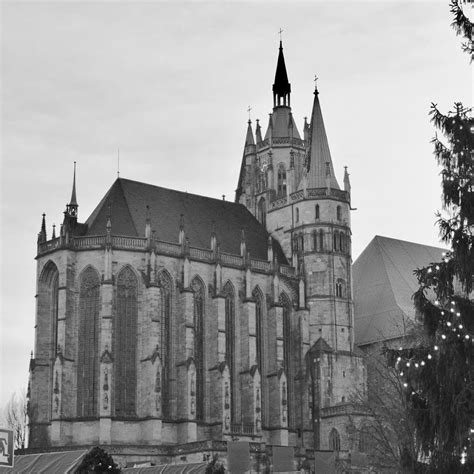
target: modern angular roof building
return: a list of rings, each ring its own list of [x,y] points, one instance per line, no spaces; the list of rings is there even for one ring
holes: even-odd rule
[[[415,310],[412,296],[418,288],[418,283],[413,270],[424,267],[430,263],[440,261],[445,249],[380,236],[376,236],[369,244],[355,262],[353,266],[355,322],[355,343],[361,347],[380,342],[397,339],[405,336],[412,325],[415,317]]]

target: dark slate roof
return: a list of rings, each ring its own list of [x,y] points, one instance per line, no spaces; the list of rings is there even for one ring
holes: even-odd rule
[[[415,316],[415,312],[412,295],[418,288],[417,280],[413,272],[416,269],[441,260],[444,249],[380,236],[375,236],[353,265],[354,304],[355,320],[355,342],[359,345],[363,345],[403,336],[410,327]]]
[[[184,228],[191,246],[206,249],[210,248],[210,238],[213,227],[222,252],[240,254],[241,228],[245,231],[247,249],[252,257],[267,260],[268,232],[243,205],[165,188],[121,178],[118,178],[86,221],[88,228],[86,235],[104,235],[108,214],[111,214],[112,234],[136,237],[145,237],[146,207],[150,206],[151,229],[156,231],[157,239],[177,243],[181,216],[184,215]],[[274,250],[280,263],[288,264],[278,243],[274,240]]]
[[[329,163],[330,173],[331,178],[330,183],[331,188],[336,189],[340,189],[335,175],[325,128],[317,89],[314,94],[314,99],[310,129],[310,139],[308,162],[308,187],[313,188],[321,188],[326,187],[326,173],[327,163]]]

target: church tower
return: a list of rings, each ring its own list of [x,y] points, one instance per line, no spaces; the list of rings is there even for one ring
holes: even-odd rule
[[[246,206],[268,230],[267,217],[270,211],[276,207],[280,202],[288,200],[291,193],[296,190],[296,185],[300,180],[304,162],[305,154],[304,142],[301,138],[293,118],[291,107],[291,86],[289,82],[284,58],[282,42],[280,41],[279,52],[274,82],[272,89],[273,95],[273,110],[270,114],[267,129],[263,139],[259,122],[257,119],[256,134],[256,142],[253,141],[253,135],[250,120],[248,127],[241,170],[236,195],[236,201]]]
[[[349,174],[345,168],[343,190],[339,185],[335,174],[322,115],[318,88],[315,89],[310,123],[305,117],[302,141],[294,122],[290,105],[291,86],[288,79],[281,41],[273,90],[273,109],[264,139],[261,138],[258,123],[256,144],[251,147],[246,144],[236,199],[250,210],[280,244],[286,256],[300,277],[300,291],[305,302],[305,310],[294,313],[298,320],[293,323],[300,329],[299,349],[293,353],[296,370],[295,379],[289,382],[290,392],[301,399],[295,401],[295,428],[304,434],[300,444],[319,450],[334,449],[352,450],[355,442],[347,433],[355,431],[352,423],[362,415],[349,402],[352,390],[365,391],[365,366],[360,352],[354,344],[350,209],[350,187]],[[250,123],[246,141],[251,132]],[[299,414],[296,407],[302,407]]]

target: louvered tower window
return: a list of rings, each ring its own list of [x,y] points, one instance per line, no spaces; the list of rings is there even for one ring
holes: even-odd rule
[[[138,288],[138,283],[135,274],[131,268],[127,267],[120,272],[117,281],[116,320],[114,331],[115,376],[115,416],[131,417],[136,415],[136,387],[137,383],[136,360],[136,356]]]
[[[194,319],[193,323],[194,329],[194,359],[196,370],[196,418],[201,421],[204,417],[204,334],[204,328],[203,324],[204,312],[204,288],[202,283],[199,278],[194,278],[191,284],[191,287],[193,291],[194,315]]]
[[[99,338],[99,312],[100,282],[99,275],[93,268],[89,267],[83,273],[80,280],[79,309],[79,329],[77,389],[77,415],[80,417],[98,417],[98,410],[99,370],[98,362]]]
[[[283,164],[280,164],[278,169],[277,176],[277,197],[282,197],[286,196],[286,191],[287,187],[286,182],[286,171]]]

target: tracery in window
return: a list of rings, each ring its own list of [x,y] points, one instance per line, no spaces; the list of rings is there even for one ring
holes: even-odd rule
[[[230,395],[231,403],[231,421],[235,420],[236,413],[235,411],[234,394],[236,389],[235,385],[236,381],[235,372],[235,308],[234,291],[231,283],[227,282],[223,288],[223,294],[225,298],[225,359],[229,367],[231,391]]]
[[[292,350],[291,341],[291,305],[290,301],[288,297],[285,293],[281,293],[280,296],[279,301],[282,306],[282,314],[283,322],[282,320],[283,332],[283,365],[287,379],[288,381],[292,380],[291,371],[291,348]],[[288,422],[292,421],[292,414],[290,411],[290,407],[288,407]],[[289,399],[291,396],[291,392],[288,395]],[[288,387],[288,391],[290,392],[290,387]]]
[[[92,267],[88,267],[82,274],[80,280],[79,307],[79,321],[77,390],[77,415],[80,417],[94,417],[98,415],[99,377],[98,355],[99,347],[99,313],[100,279],[98,273]]]
[[[205,295],[203,282],[196,276],[191,283],[191,288],[193,292],[194,319],[193,323],[194,333],[194,360],[196,371],[196,419],[201,420],[204,418],[204,295]]]
[[[340,436],[338,432],[334,427],[330,432],[329,437],[329,449],[333,451],[340,451]]]
[[[171,368],[172,341],[171,334],[171,313],[172,281],[170,276],[167,271],[162,271],[158,276],[158,280],[160,288],[161,298],[161,314],[160,355],[162,364],[161,377],[162,411],[164,417],[170,416],[170,408],[171,392],[170,388]]]
[[[117,311],[114,332],[115,375],[114,379],[115,391],[115,415],[128,417],[136,415],[136,389],[137,383],[136,360],[136,352],[138,305],[138,283],[137,278],[133,270],[129,267],[125,267],[119,274],[117,280],[117,292],[116,305]]]
[[[266,382],[266,377],[264,377],[264,334],[263,327],[264,323],[263,318],[263,296],[260,290],[257,288],[253,291],[252,295],[255,300],[256,322],[256,352],[257,366],[260,374],[261,380],[262,393],[265,393],[264,389]],[[265,423],[265,408],[264,403],[266,398],[262,395],[261,398],[262,422]]]

